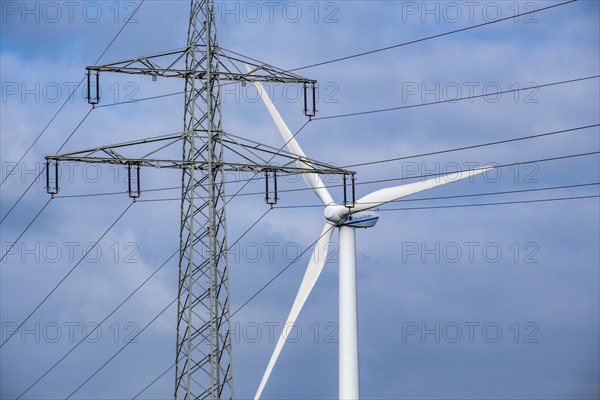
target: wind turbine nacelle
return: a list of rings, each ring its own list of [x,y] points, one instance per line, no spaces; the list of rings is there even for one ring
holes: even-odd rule
[[[352,210],[344,206],[335,204],[331,204],[325,207],[324,214],[325,218],[332,224],[336,226],[346,225],[347,226],[353,226],[359,228],[368,228],[374,226],[379,218],[379,214],[373,211],[368,210],[352,212]]]
[[[361,212],[353,213],[347,216],[344,222],[339,225],[350,226],[357,228],[369,228],[375,226],[379,218],[380,217],[378,213],[371,211],[363,211]]]

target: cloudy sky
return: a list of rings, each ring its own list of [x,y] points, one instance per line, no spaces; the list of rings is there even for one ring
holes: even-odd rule
[[[383,207],[377,227],[357,232],[361,397],[376,399],[520,398],[591,399],[600,396],[599,361],[600,241],[599,208],[600,156],[600,147],[598,78],[454,102],[447,100],[597,76],[600,72],[599,2],[581,1],[481,27],[297,72],[319,82],[318,116],[296,137],[309,157],[340,166],[357,165],[358,195],[439,173],[488,164],[504,166],[473,180],[448,185]],[[19,237],[48,201],[43,180],[35,181],[46,155],[55,154],[73,131],[62,152],[181,131],[183,96],[177,95],[133,103],[129,101],[183,91],[182,81],[102,74],[102,105],[129,102],[90,110],[80,86],[70,100],[69,94],[117,34],[138,3],[126,1],[61,2],[1,2],[1,165],[2,169],[0,295],[2,344],[71,269],[77,267],[0,350],[0,398],[17,398],[78,343],[178,249],[179,207],[177,189],[146,192],[138,201],[106,232],[131,202],[126,194],[81,197],[72,195],[125,192],[125,172],[120,168],[73,163],[61,167],[60,193]],[[550,1],[464,2],[377,1],[216,2],[220,45],[288,70],[444,33],[556,4]],[[228,239],[232,244],[258,220],[258,224],[229,250],[235,397],[253,397],[302,278],[309,254],[289,263],[318,238],[324,219],[316,197],[304,188],[301,179],[281,179],[279,208],[268,211],[261,182],[251,182],[227,205]],[[174,370],[158,377],[174,363],[176,307],[167,307],[177,295],[177,260],[173,258],[81,344],[24,394],[23,398],[130,399],[156,379],[138,398],[159,399],[173,397]],[[298,320],[296,336],[285,348],[264,392],[264,398],[335,398],[337,394],[337,252],[334,246],[322,275]],[[146,1],[100,59],[100,64],[185,46],[189,1]],[[223,119],[226,132],[279,147],[283,141],[252,87],[223,87]],[[270,86],[269,91],[293,132],[306,123],[297,87]],[[182,180],[175,171],[143,170],[141,189],[176,188]],[[525,140],[382,163],[367,163],[564,130],[570,131]],[[341,201],[340,178],[327,175],[333,196]],[[291,266],[240,310],[241,306],[287,265]],[[397,107],[394,111],[332,118],[322,118]],[[88,381],[97,370],[128,342],[128,346]],[[229,195],[242,187],[236,182],[227,185]],[[238,181],[248,177],[234,173],[227,179]],[[501,192],[485,196],[449,197]]]

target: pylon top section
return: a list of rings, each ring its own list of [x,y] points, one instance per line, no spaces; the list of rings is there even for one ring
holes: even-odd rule
[[[243,85],[254,82],[271,83],[300,84],[304,86],[304,114],[310,118],[316,114],[316,99],[317,81],[219,46],[212,32],[206,31],[214,29],[204,18],[213,19],[211,12],[204,13],[199,1],[193,1],[187,47],[157,53],[109,63],[86,67],[87,79],[87,101],[94,106],[100,102],[100,72],[108,72],[150,76],[154,78],[182,78],[187,81],[211,81],[211,87],[238,82]],[[188,170],[207,170],[216,166],[206,160],[173,158],[175,143],[180,145],[191,137],[199,139],[198,143],[210,143],[208,127],[185,127],[183,132],[133,140],[126,142],[100,146],[46,157],[48,167],[52,162],[56,168],[59,162],[72,161],[123,165],[138,171],[140,167],[169,168]],[[289,152],[225,132],[220,125],[209,134],[218,134],[220,143],[228,161],[220,161],[217,166],[223,171],[245,171],[268,174],[272,173],[297,174],[311,173],[335,175],[354,176],[355,172],[305,157],[301,159]],[[55,168],[47,168],[47,185],[50,195],[58,192],[58,175]],[[208,90],[204,86],[198,85],[197,94]],[[210,3],[205,3],[206,8],[210,11]],[[198,27],[204,34],[191,28]]]
[[[168,51],[100,65],[86,67],[87,73],[112,72],[147,75],[158,77],[192,78],[205,79],[207,72],[200,67],[205,63],[202,57],[198,59],[197,68],[187,70],[185,64],[186,56],[193,51],[206,57],[206,47],[202,45],[194,45],[185,48]],[[287,83],[316,84],[316,80],[309,79],[266,63],[223,48],[213,48],[213,53],[218,55],[220,70],[212,72],[213,77],[221,81],[232,81],[249,82],[253,81]],[[250,65],[252,69],[251,75],[245,72],[245,64]]]

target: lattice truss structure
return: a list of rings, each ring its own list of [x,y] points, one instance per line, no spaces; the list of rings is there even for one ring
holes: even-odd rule
[[[184,127],[182,132],[112,144],[46,157],[47,189],[51,195],[58,193],[58,163],[68,161],[125,165],[129,172],[129,195],[134,199],[142,194],[139,177],[141,167],[181,169],[182,173],[182,187],[176,353],[175,399],[233,399],[232,356],[230,329],[230,301],[227,253],[227,231],[225,207],[225,172],[240,171],[264,174],[266,183],[265,198],[270,205],[277,201],[277,174],[315,173],[320,174],[339,174],[354,179],[354,172],[286,152],[224,131],[222,125],[220,88],[226,82],[273,82],[304,85],[305,113],[309,118],[315,114],[316,81],[294,74],[218,46],[213,0],[192,0],[186,48],[106,64],[87,67],[88,85],[88,102],[93,105],[99,102],[100,72],[109,72],[185,79]],[[163,156],[172,153],[173,146],[182,148],[181,159]],[[245,74],[245,64],[252,70]],[[269,180],[275,184],[269,188]]]

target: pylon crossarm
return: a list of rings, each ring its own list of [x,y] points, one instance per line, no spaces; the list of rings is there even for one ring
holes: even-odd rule
[[[266,160],[262,159],[259,165],[269,168],[273,165],[277,165],[282,170],[299,171],[309,173],[331,173],[343,175],[352,173],[337,167],[313,160],[305,158],[298,158],[297,156],[286,154],[280,154],[276,152],[272,152],[273,156],[279,156],[277,162],[270,163],[270,160]],[[243,146],[233,147],[224,141],[223,144],[224,148],[237,155],[252,165],[257,165],[251,156],[255,156],[255,152]],[[244,154],[236,149],[245,149],[249,151],[249,155]],[[306,165],[306,168],[298,167],[298,165]],[[269,151],[264,151],[268,154],[269,154]]]
[[[168,77],[203,79],[207,73],[200,68],[196,69],[186,69],[184,64],[186,55],[193,49],[183,48],[125,60],[105,64],[85,67],[88,72],[110,72]],[[263,82],[292,83],[302,83],[313,84],[317,81],[292,73],[255,59],[250,58],[229,50],[219,49],[220,65],[226,70],[212,71],[213,76],[217,76],[222,81],[232,81],[251,82],[247,73],[243,72],[245,63],[253,68],[252,80]],[[195,51],[205,55],[206,51],[201,46],[197,46]],[[231,67],[226,65],[224,61],[229,61]]]
[[[47,156],[45,159],[49,162],[71,162],[100,163],[126,166],[131,164],[143,167],[181,169],[189,169],[209,171],[209,163],[205,161],[193,161],[166,159],[138,158],[133,158],[123,157],[112,153],[110,157],[72,156]],[[276,171],[282,174],[307,174],[305,173],[336,175],[353,175],[354,172],[336,168],[331,169],[319,168],[305,168],[289,165],[277,165],[246,163],[234,163],[228,162],[217,165],[227,172],[249,172],[258,173],[266,171]],[[215,168],[214,164],[211,168]]]
[[[222,60],[220,65],[227,70],[220,73],[221,80],[235,80],[250,83],[254,81],[264,82],[285,83],[293,83],[316,84],[317,81],[300,76],[272,66],[268,64],[253,61],[249,61],[234,57],[227,57],[223,56],[226,60],[231,62],[233,68],[229,68]],[[251,75],[241,71],[241,68],[245,68],[243,64],[248,64],[251,68]]]
[[[311,166],[315,169],[322,169],[337,170],[339,174],[354,174],[354,172],[345,170],[337,167],[337,166],[306,157],[300,157],[286,150],[261,143],[239,136],[224,131],[222,140],[223,144],[230,148],[234,145],[242,148],[256,156],[256,158],[263,159],[259,154],[266,155],[270,161],[264,161],[264,164],[274,163],[274,157],[285,159],[284,160],[282,165],[287,165],[294,161],[294,163],[301,162]]]
[[[182,48],[171,50],[150,55],[142,56],[101,65],[90,66],[86,67],[86,71],[92,71],[121,72],[133,74],[162,75],[160,74],[169,71],[185,71],[185,56],[188,52],[188,48]],[[182,63],[181,68],[174,68],[178,63]],[[178,76],[176,73],[172,76]]]
[[[263,76],[270,76],[271,78],[284,79],[289,83],[316,83],[316,81],[293,73],[287,70],[282,69],[260,60],[246,56],[240,53],[220,47],[219,50],[220,62],[228,71],[232,71],[227,67],[225,66],[223,60],[229,61],[237,72],[242,75],[247,75],[245,65],[249,65],[252,70],[252,80],[261,80],[255,78]]]
[[[117,165],[124,165],[135,164],[142,167],[163,168],[172,168],[176,169],[189,168],[189,163],[175,160],[156,159],[130,158],[113,156],[107,157],[77,156],[47,156],[46,161],[63,162],[79,162],[97,164],[99,163]],[[203,169],[198,167],[197,169]]]
[[[108,145],[99,146],[86,149],[80,150],[75,151],[58,155],[60,157],[64,157],[88,155],[89,156],[94,154],[98,152],[107,152],[114,151],[114,149],[140,145],[147,144],[169,140],[172,140],[174,143],[180,140],[184,135],[184,133],[174,133],[165,135],[145,138],[141,139]]]
[[[163,157],[157,157],[158,153],[173,145],[178,143],[186,137],[186,132],[179,132],[164,135],[133,140],[114,144],[98,146],[47,157],[46,160],[63,161],[73,161],[99,163],[122,164],[133,161],[145,167],[164,168],[182,168],[182,162]],[[355,173],[330,164],[306,157],[301,158],[285,150],[264,144],[231,134],[223,132],[222,139],[222,144],[230,153],[235,155],[239,158],[238,162],[229,164],[236,170],[240,166],[255,168],[278,166],[283,171],[289,171],[289,173],[321,173],[341,175],[345,174],[350,175]],[[138,145],[160,144],[153,148],[147,148],[143,155],[127,156],[122,154],[117,150],[124,150],[129,147],[134,148]],[[206,140],[206,131],[197,131],[195,137]],[[303,167],[298,167],[299,162]]]
[[[86,67],[88,71],[121,73],[133,75],[146,75],[163,77],[168,78],[191,78],[202,79],[207,75],[205,71],[186,70],[161,68],[155,67],[140,67],[132,66],[128,67],[110,66],[104,67]],[[265,72],[262,74],[253,75],[251,80],[246,74],[231,72],[223,72],[215,73],[218,77],[220,81],[230,81],[251,82],[254,80],[262,82],[281,83],[316,83],[316,81],[305,79],[298,79],[293,77],[279,76],[269,70],[257,71],[258,73]]]

